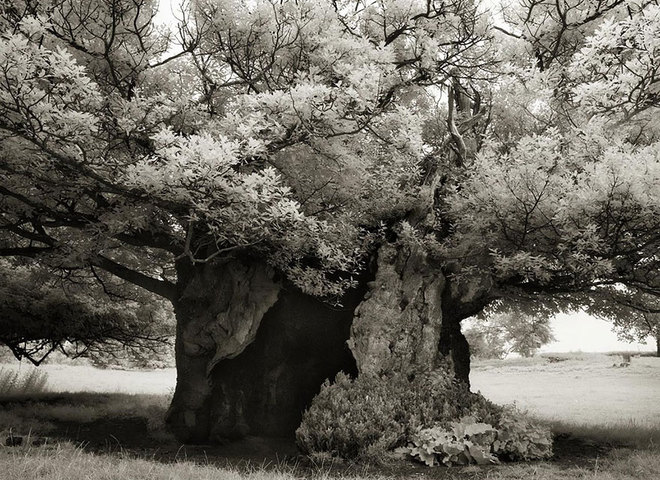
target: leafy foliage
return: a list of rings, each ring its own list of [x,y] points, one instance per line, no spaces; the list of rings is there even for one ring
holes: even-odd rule
[[[463,333],[470,346],[470,354],[472,357],[486,359],[501,359],[505,357],[509,350],[502,331],[498,328],[489,328],[489,325],[480,324],[467,327]]]
[[[437,425],[433,427],[421,429],[413,435],[408,446],[398,449],[399,453],[407,455],[424,463],[428,466],[444,465],[486,464],[499,463],[499,459],[518,460],[546,459],[552,456],[552,436],[548,429],[535,425],[523,414],[514,407],[504,407],[499,416],[497,427],[476,421],[474,417],[466,416],[455,422],[451,422],[449,430]]]
[[[363,375],[353,380],[341,372],[332,384],[326,382],[308,410],[304,413],[302,422],[296,433],[297,445],[307,454],[326,454],[347,459],[378,460],[397,454],[406,454],[418,459],[430,466],[439,464],[496,463],[499,458],[513,460],[547,458],[552,454],[552,439],[549,430],[535,425],[519,411],[512,407],[503,408],[495,405],[479,394],[471,393],[467,386],[456,380],[450,373],[440,370],[432,373],[422,371],[410,376],[398,373],[384,379]]]
[[[491,425],[477,422],[471,417],[464,417],[456,422],[451,422],[451,428],[446,430],[439,426],[419,430],[412,438],[410,446],[401,448],[398,452],[405,454],[424,463],[428,466],[435,466],[439,464],[451,465],[475,463],[479,464],[498,463],[497,458],[491,452],[491,447],[496,437],[496,431]]]
[[[474,292],[485,304],[511,288],[535,293],[587,289],[603,280],[654,283],[642,274],[653,270],[659,203],[657,192],[657,50],[658,6],[631,2],[541,2],[506,5],[504,18],[493,20],[471,2],[374,2],[285,1],[197,0],[183,8],[176,34],[153,24],[156,6],[151,0],[55,0],[47,4],[24,0],[0,12],[4,32],[0,42],[0,146],[2,150],[2,256],[27,256],[61,270],[96,267],[171,299],[176,262],[197,264],[239,255],[263,259],[303,290],[319,296],[339,297],[380,237],[379,224],[392,226],[415,219],[417,232],[457,276],[488,278],[489,290]]]
[[[159,357],[172,348],[170,344],[174,328],[172,313],[163,302],[139,291],[116,290],[115,296],[121,291],[132,296],[110,297],[95,284],[93,279],[80,276],[74,284],[53,282],[46,272],[40,272],[31,267],[18,264],[9,265],[3,261],[4,270],[0,269],[0,342],[9,347],[18,359],[27,358],[37,365],[52,352],[57,350],[74,357],[86,356],[102,363],[108,363],[112,357],[132,357],[136,360],[140,357]]]
[[[551,433],[548,429],[534,423],[522,413],[514,407],[504,407],[497,425],[497,434],[493,445],[493,452],[500,458],[516,460],[546,459],[552,455],[552,438]]]
[[[456,315],[467,317],[500,298],[609,293],[617,284],[660,295],[660,182],[659,7],[652,2],[544,0],[505,4],[501,18],[491,17],[479,2],[460,0],[335,0],[194,0],[184,5],[176,28],[159,28],[153,22],[157,7],[153,0],[17,0],[0,8],[0,257],[29,258],[31,267],[63,280],[85,271],[103,285],[113,276],[176,303],[191,268],[236,257],[269,264],[284,279],[310,294],[336,300],[355,283],[355,276],[383,239],[407,228],[447,276],[446,291],[458,306]],[[109,311],[78,294],[71,307],[100,324],[112,323]],[[44,316],[40,343],[69,329],[82,338],[79,325],[58,325],[56,315]],[[12,263],[0,267],[11,274]]]
[[[636,342],[634,341],[644,342],[650,337],[656,340],[656,355],[660,357],[660,313],[653,313],[633,311],[621,317],[617,317],[614,322],[614,330],[620,339],[630,342]]]
[[[361,458],[378,451],[385,452],[401,444],[405,435],[404,427],[395,419],[400,415],[401,403],[392,401],[394,396],[378,381],[365,376],[353,381],[344,374],[340,372],[332,385],[327,381],[322,387],[321,391],[315,398],[311,406],[304,414],[301,425],[296,432],[297,444],[304,453],[328,452],[335,456],[347,458]]]
[[[308,410],[304,413],[302,422],[296,433],[297,443],[303,452],[310,454],[325,452],[338,457],[350,459],[382,459],[398,447],[403,446],[422,428],[437,424],[449,425],[452,420],[467,415],[472,415],[481,420],[494,421],[500,409],[479,395],[470,393],[468,387],[455,379],[451,373],[440,370],[435,372],[419,372],[413,375],[397,373],[387,379],[363,375],[353,380],[341,372],[332,384],[326,382]]]
[[[622,340],[632,342],[637,341],[644,342],[650,337],[656,340],[657,350],[656,354],[660,357],[660,300],[658,296],[649,294],[639,289],[621,288],[609,292],[606,296],[592,296],[588,301],[588,312],[613,323],[613,329]]]

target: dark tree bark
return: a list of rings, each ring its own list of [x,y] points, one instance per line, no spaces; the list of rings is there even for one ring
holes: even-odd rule
[[[356,374],[355,362],[346,344],[354,310],[364,294],[364,288],[348,294],[341,307],[328,305],[293,288],[283,287],[274,280],[271,270],[258,262],[232,262],[219,265],[206,265],[193,268],[183,262],[178,271],[179,295],[175,305],[177,321],[176,361],[177,365],[177,385],[168,416],[168,423],[176,438],[185,443],[212,443],[251,435],[292,437],[301,420],[302,414],[326,379],[332,379],[340,371]]]
[[[168,425],[179,440],[186,443],[207,443],[214,421],[211,416],[212,401],[209,374],[215,365],[223,360],[240,354],[254,339],[263,316],[268,309],[276,302],[280,287],[273,279],[273,271],[260,264],[249,264],[233,261],[222,264],[206,264],[194,266],[181,259],[177,264],[178,288],[174,306],[177,319],[177,330],[175,349],[177,372],[177,382],[175,392],[167,418]]]
[[[210,438],[215,441],[231,436],[253,435],[292,438],[301,421],[303,411],[308,407],[326,379],[332,380],[340,370],[352,375],[357,373],[355,362],[346,343],[355,307],[362,295],[356,292],[346,298],[342,307],[333,307],[294,289],[283,289],[277,302],[265,315],[255,341],[240,355],[233,359],[220,362],[211,373],[212,389],[211,415],[215,422]],[[241,428],[232,428],[232,424],[238,424]]]

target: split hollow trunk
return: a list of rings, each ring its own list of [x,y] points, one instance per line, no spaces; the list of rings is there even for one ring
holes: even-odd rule
[[[295,289],[283,287],[274,280],[273,273],[261,264],[233,262],[217,266],[209,265],[180,269],[179,284],[185,283],[175,307],[177,319],[176,361],[177,367],[177,384],[166,422],[179,441],[196,444],[214,443],[250,435],[279,437],[292,436],[299,424],[303,413],[326,379],[332,379],[340,371],[355,375],[357,371],[355,362],[346,344],[354,311],[364,293],[364,289],[348,294],[341,307],[330,306]]]
[[[177,321],[175,352],[177,372],[177,382],[173,399],[167,415],[167,423],[177,438],[184,443],[208,443],[210,433],[213,428],[211,388],[209,374],[218,363],[241,354],[254,339],[263,316],[277,300],[280,290],[279,286],[273,279],[273,271],[259,263],[250,265],[234,261],[218,265],[208,264],[194,266],[180,260],[177,269],[179,291],[177,300],[174,304]]]
[[[180,294],[175,306],[177,317],[176,361],[178,378],[174,397],[168,415],[168,424],[179,440],[185,443],[213,443],[250,435],[292,438],[305,410],[326,379],[333,379],[340,370],[352,375],[386,375],[392,372],[431,371],[448,360],[458,378],[469,382],[469,348],[460,330],[460,317],[451,314],[448,284],[439,267],[431,265],[420,249],[386,245],[380,249],[375,275],[361,281],[361,287],[345,296],[341,307],[333,307],[292,288],[284,288],[274,279],[273,272],[262,264],[233,261],[222,265],[181,266],[179,273]]]

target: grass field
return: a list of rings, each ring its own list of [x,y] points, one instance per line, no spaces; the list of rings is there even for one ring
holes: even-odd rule
[[[660,358],[634,358],[629,368],[614,368],[617,357],[584,354],[565,356],[567,360],[551,363],[545,358],[474,362],[471,380],[474,388],[499,403],[515,402],[541,420],[549,423],[558,435],[555,458],[550,461],[479,467],[425,468],[417,465],[368,467],[351,465],[311,465],[288,450],[285,458],[278,451],[253,439],[242,444],[216,447],[182,447],[164,432],[162,422],[175,380],[173,371],[110,371],[78,366],[46,366],[48,377],[47,392],[35,393],[32,399],[0,397],[0,430],[51,436],[50,442],[38,447],[27,445],[16,447],[0,447],[0,478],[10,480],[189,480],[248,480],[308,478],[340,479],[359,478],[418,478],[464,480],[587,480],[660,480],[660,401]]]
[[[123,370],[101,369],[86,365],[76,365],[45,364],[37,368],[47,374],[47,391],[52,392],[81,392],[141,394],[158,395],[170,394],[173,390],[176,382],[176,371],[172,368],[153,370]],[[0,369],[5,369],[27,373],[36,368],[26,363],[21,364],[15,363],[0,364]]]
[[[479,390],[488,398],[499,403],[516,403],[538,418],[597,426],[612,423],[646,425],[660,428],[660,357],[634,357],[629,367],[619,368],[612,366],[621,361],[619,357],[601,354],[563,355],[568,360],[551,363],[544,357],[506,361],[495,361],[473,362],[471,377],[472,390]]]

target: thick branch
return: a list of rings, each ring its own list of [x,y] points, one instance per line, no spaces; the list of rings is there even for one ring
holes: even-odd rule
[[[0,257],[15,256],[34,257],[47,252],[52,251],[52,247],[10,247],[6,248],[0,248]]]
[[[448,112],[447,123],[449,132],[457,148],[457,163],[459,167],[463,166],[464,164],[467,148],[464,140],[454,122],[455,94],[453,88],[449,87],[448,90]]]
[[[106,257],[99,255],[92,262],[93,265],[97,266],[118,277],[140,287],[165,298],[171,301],[175,300],[175,285],[165,280],[160,280],[149,276],[120,264]]]

